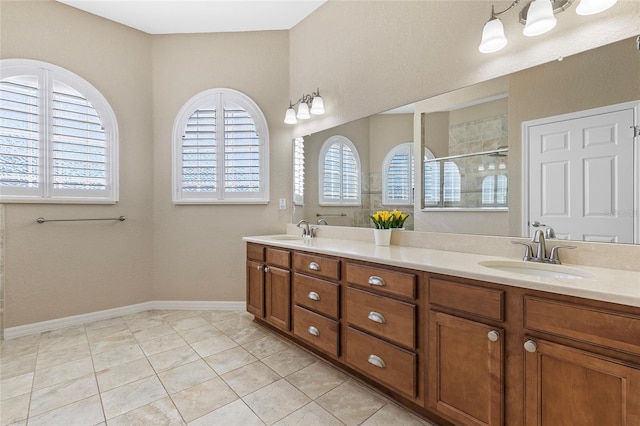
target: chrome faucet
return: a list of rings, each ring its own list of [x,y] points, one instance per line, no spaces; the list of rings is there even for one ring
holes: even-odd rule
[[[327,221],[324,219],[319,219],[317,222],[318,225],[329,225]]]
[[[302,228],[302,236],[304,237],[313,238],[314,234],[314,229],[311,229],[308,222],[305,220],[301,220],[295,225],[299,228]]]
[[[558,250],[563,248],[570,249],[575,249],[577,246],[557,245],[552,247],[548,257],[547,258],[546,251],[547,253],[544,232],[541,230],[537,230],[531,240],[531,243],[537,244],[536,255],[533,257],[533,249],[531,244],[519,242],[520,241],[512,241],[513,244],[518,244],[526,246],[525,254],[523,258],[524,261],[528,261],[544,263],[561,264],[558,254]]]

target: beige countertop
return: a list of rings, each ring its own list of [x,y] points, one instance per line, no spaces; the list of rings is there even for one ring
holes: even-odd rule
[[[275,235],[255,236],[243,237],[244,241],[324,254],[442,274],[573,296],[633,306],[640,307],[640,272],[575,265],[559,265],[569,271],[577,271],[587,276],[583,278],[562,278],[537,276],[499,270],[480,265],[481,262],[519,261],[519,259],[507,258],[449,251],[393,245],[387,246],[377,246],[370,242],[318,237],[311,239],[305,239],[292,235]],[[521,262],[527,266],[533,262]]]

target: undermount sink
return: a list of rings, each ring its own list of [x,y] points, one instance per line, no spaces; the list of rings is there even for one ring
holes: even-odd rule
[[[305,239],[301,236],[287,234],[283,234],[281,235],[277,235],[269,236],[268,238],[272,240],[291,241],[302,241]]]
[[[479,265],[489,268],[501,271],[540,277],[560,278],[569,279],[580,279],[593,277],[591,273],[582,270],[561,265],[520,261],[501,261],[485,261],[479,262]]]

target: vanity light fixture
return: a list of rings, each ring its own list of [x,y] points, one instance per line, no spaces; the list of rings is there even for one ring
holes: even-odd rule
[[[319,88],[317,91],[310,94],[304,94],[299,100],[294,103],[290,102],[290,106],[286,112],[284,122],[287,124],[296,124],[298,119],[309,119],[313,115],[321,115],[325,113],[324,102],[319,93]],[[298,106],[297,114],[294,108],[297,104]]]
[[[566,10],[574,0],[530,0],[522,9],[519,14],[519,21],[525,25],[522,33],[526,36],[534,36],[543,34],[554,28],[557,21],[554,15]],[[479,48],[480,53],[492,53],[500,50],[507,45],[507,40],[502,22],[498,17],[518,5],[521,0],[514,0],[511,5],[502,11],[496,12],[493,4],[489,21],[485,25],[482,32],[482,39]],[[589,15],[601,12],[613,6],[618,0],[580,0],[575,12],[580,15]]]

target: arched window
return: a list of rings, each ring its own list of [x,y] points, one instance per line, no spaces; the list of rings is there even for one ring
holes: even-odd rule
[[[429,149],[425,147],[424,152],[424,207],[442,207],[460,202],[461,198],[461,175],[458,167],[452,160],[437,160]]]
[[[497,175],[490,175],[483,178],[482,185],[482,206],[507,206],[507,176],[503,174]]]
[[[394,147],[386,156],[383,162],[382,175],[382,205],[413,205],[414,175],[414,163],[413,142],[407,142]]]
[[[361,204],[361,191],[360,187],[361,165],[358,153],[352,142],[346,137],[337,135],[330,138],[324,143],[320,151],[319,162],[319,205],[351,205],[356,206]]]
[[[102,94],[88,82],[70,71],[48,63],[33,60],[15,59],[0,60],[0,202],[36,202],[115,203],[118,199],[118,132],[115,114]]]
[[[173,188],[173,202],[178,203],[268,203],[269,190],[268,179],[268,128],[263,114],[255,102],[245,95],[232,89],[219,88],[205,91],[193,97],[182,107],[175,121],[173,131],[173,163],[174,167]]]

